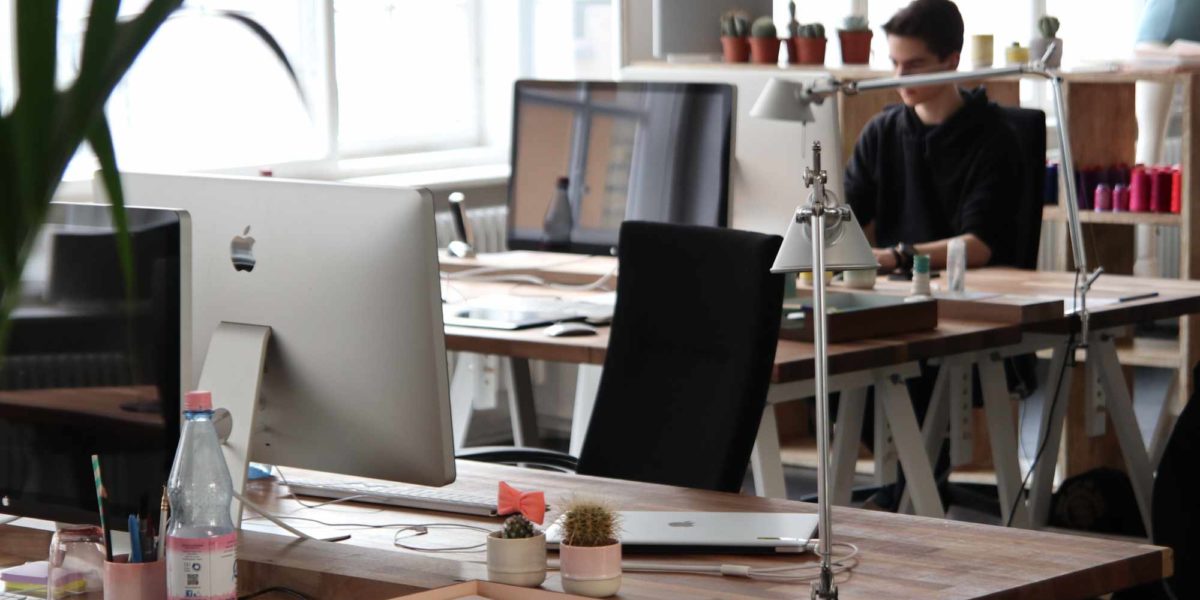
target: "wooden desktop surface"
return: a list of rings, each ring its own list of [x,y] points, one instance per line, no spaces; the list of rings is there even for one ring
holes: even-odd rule
[[[838,577],[842,599],[869,598],[1090,598],[1172,574],[1171,550],[1154,546],[838,507],[833,508],[834,540],[856,544],[860,550],[858,566],[849,574]],[[251,483],[248,495],[276,514],[292,516],[291,524],[319,537],[351,532],[352,539],[339,543],[297,543],[268,534],[280,531],[273,525],[248,513],[238,557],[248,562],[318,572],[329,572],[360,581],[379,581],[415,588],[443,586],[457,579],[486,579],[484,551],[430,554],[394,547],[396,528],[328,527],[302,518],[333,524],[464,523],[499,529],[501,520],[349,503],[309,509],[283,494],[281,485],[267,481]],[[552,520],[567,499],[577,496],[602,498],[625,510],[816,512],[814,504],[458,461],[458,480],[449,489],[490,497],[495,495],[498,481],[503,480],[522,490],[545,490]],[[619,598],[655,599],[732,598],[807,598],[809,584],[769,582],[726,577],[626,572]],[[626,555],[627,560],[650,560],[677,563],[731,563],[767,566],[815,563],[814,556]],[[463,546],[483,542],[482,532],[432,528],[427,535],[407,538],[406,542],[431,547]],[[545,588],[561,590],[559,574],[550,571]],[[244,573],[260,579],[257,584],[279,583],[265,574]],[[387,598],[392,596],[363,594],[355,598]],[[302,473],[285,467],[284,476]],[[398,595],[392,587],[378,593]],[[316,583],[316,576],[295,580]]]

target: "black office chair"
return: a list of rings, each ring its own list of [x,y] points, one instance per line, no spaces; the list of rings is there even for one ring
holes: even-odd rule
[[[563,454],[537,449],[465,449],[459,457],[494,462],[548,464],[575,468],[579,474],[734,492],[741,488],[766,400],[782,314],[783,276],[768,272],[782,241],[780,237],[727,229],[626,221],[620,231],[618,295],[604,368],[587,436],[577,462]]]
[[[1018,224],[1014,254],[1011,266],[1024,269],[1033,269],[1037,267],[1045,189],[1046,165],[1045,161],[1046,143],[1045,113],[1040,110],[1015,107],[1001,107],[1002,111],[1019,144],[1022,172],[1021,194],[1017,201]]]

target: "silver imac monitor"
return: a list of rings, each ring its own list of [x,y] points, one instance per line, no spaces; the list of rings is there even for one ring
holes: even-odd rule
[[[71,523],[100,524],[91,456],[98,455],[107,494],[106,507],[112,528],[126,530],[124,515],[156,509],[178,444],[181,394],[190,366],[188,312],[188,215],[176,211],[128,207],[126,212],[130,235],[132,279],[126,280],[118,252],[116,232],[108,206],[53,203],[27,260],[6,341],[0,341],[0,513]]]
[[[454,481],[455,471],[433,203],[428,193],[410,189],[263,178],[125,173],[122,177],[127,203],[187,210],[192,222],[192,303],[194,384],[217,375],[202,370],[219,368],[230,356],[209,356],[221,323],[270,327],[261,387],[249,437],[249,461],[437,487]],[[231,473],[238,488],[244,473]],[[240,424],[235,411],[233,427],[236,436]],[[214,388],[214,406],[223,403]],[[104,197],[97,181],[97,197]]]

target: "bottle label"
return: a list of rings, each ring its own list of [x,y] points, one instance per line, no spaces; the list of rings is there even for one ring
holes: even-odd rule
[[[168,600],[237,600],[237,568],[236,563],[237,533],[233,533],[207,538],[188,538],[168,536],[167,545],[167,574]]]

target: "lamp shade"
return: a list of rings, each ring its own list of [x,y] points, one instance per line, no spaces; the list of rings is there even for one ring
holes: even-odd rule
[[[801,82],[787,80],[773,77],[769,80],[749,113],[750,117],[808,123],[814,121],[814,116],[811,107],[811,102]]]
[[[827,229],[825,239],[824,261],[826,270],[876,270],[879,265],[862,229],[852,212],[850,218]],[[793,219],[785,234],[784,239],[771,270],[775,273],[804,272],[813,270],[813,262],[811,228],[809,224]]]

